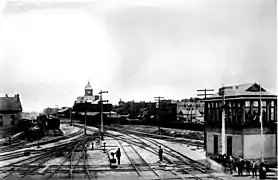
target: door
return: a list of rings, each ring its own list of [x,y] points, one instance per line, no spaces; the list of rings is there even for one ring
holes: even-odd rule
[[[218,154],[218,135],[214,135],[214,154]]]
[[[227,155],[231,155],[232,157],[232,137],[227,137]]]

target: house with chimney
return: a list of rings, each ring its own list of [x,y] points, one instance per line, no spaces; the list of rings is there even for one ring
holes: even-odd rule
[[[22,106],[20,101],[19,94],[14,95],[16,96],[9,97],[6,93],[6,96],[4,97],[0,97],[0,134],[2,134],[8,132],[11,128],[16,127],[17,123],[18,124],[20,117],[21,119]]]

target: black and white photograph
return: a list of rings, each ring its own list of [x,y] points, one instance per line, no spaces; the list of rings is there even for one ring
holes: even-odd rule
[[[85,180],[195,180],[245,180],[278,179],[277,111],[277,0],[0,0],[0,179],[7,180],[22,179],[41,180],[58,180],[62,179]]]

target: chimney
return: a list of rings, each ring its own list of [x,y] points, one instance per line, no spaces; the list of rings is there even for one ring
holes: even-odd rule
[[[16,97],[19,102],[19,94],[16,94]]]

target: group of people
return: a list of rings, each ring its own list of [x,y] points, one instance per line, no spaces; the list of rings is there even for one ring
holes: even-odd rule
[[[218,163],[220,163],[224,168],[225,173],[228,169],[232,175],[234,170],[238,172],[238,176],[243,176],[243,172],[245,169],[246,174],[244,175],[250,176],[252,172],[252,177],[257,177],[257,172],[259,169],[259,175],[260,179],[264,179],[266,176],[266,172],[268,171],[268,167],[265,161],[261,161],[261,162],[258,166],[257,163],[254,161],[252,162],[248,160],[243,159],[240,155],[238,159],[232,157],[225,154],[223,155],[219,155],[217,158]]]

